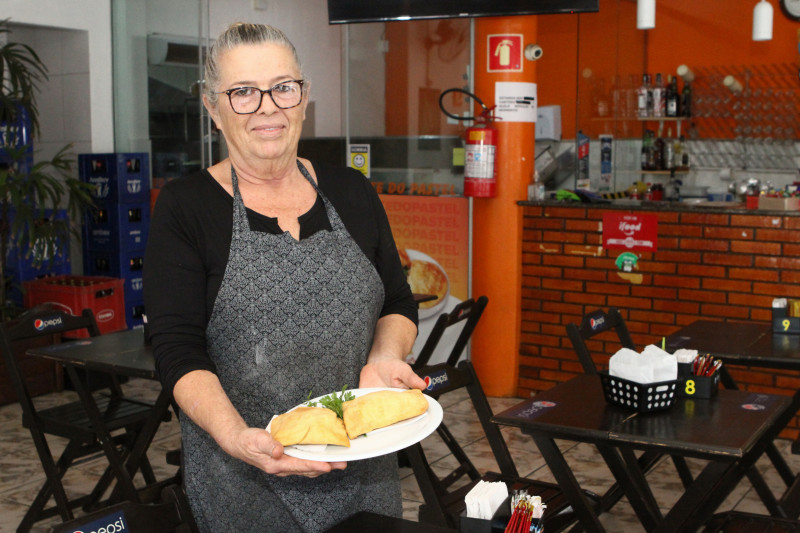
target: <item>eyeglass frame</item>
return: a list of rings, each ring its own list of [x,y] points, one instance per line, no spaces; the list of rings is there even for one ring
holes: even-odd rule
[[[263,97],[265,93],[269,94],[270,98],[275,106],[280,109],[291,109],[300,105],[303,100],[304,87],[306,80],[300,79],[294,79],[277,83],[268,89],[262,90],[257,87],[247,86],[241,86],[218,92],[215,94],[227,94],[231,108],[235,114],[244,115],[257,113],[263,103]],[[260,98],[258,106],[252,112],[239,112],[235,110],[231,98],[231,94],[234,92],[245,88],[254,89],[260,92]],[[300,86],[300,99],[297,104],[287,107],[282,107],[274,99],[272,92],[278,86],[292,82],[298,83]]]

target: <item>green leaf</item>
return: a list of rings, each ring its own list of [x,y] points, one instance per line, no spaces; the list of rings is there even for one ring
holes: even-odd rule
[[[348,385],[344,385],[342,389],[338,394],[335,392],[323,397],[318,401],[306,401],[305,405],[312,407],[320,406],[330,409],[336,413],[339,418],[343,418],[343,414],[342,403],[355,399],[355,397],[350,391],[346,391]],[[310,390],[308,397],[309,399],[311,396],[311,392]]]

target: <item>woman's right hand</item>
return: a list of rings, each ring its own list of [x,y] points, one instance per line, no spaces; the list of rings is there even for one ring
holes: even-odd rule
[[[330,462],[312,461],[295,458],[284,454],[282,445],[265,430],[257,428],[246,428],[234,434],[224,448],[227,453],[270,474],[283,477],[293,475],[300,475],[313,478],[336,469],[342,469],[346,468],[346,462]]]

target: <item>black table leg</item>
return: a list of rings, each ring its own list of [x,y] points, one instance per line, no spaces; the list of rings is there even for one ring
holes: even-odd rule
[[[585,531],[602,533],[606,531],[595,512],[560,450],[553,439],[542,435],[532,434],[534,440],[552,473],[566,497],[572,505],[581,525]]]
[[[633,450],[621,447],[618,452],[613,448],[607,446],[597,445],[598,450],[615,478],[622,488],[637,516],[646,530],[651,531],[663,518],[657,503],[641,469]]]

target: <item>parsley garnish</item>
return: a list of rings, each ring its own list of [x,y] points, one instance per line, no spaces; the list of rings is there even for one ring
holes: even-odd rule
[[[343,418],[342,402],[349,401],[355,399],[355,396],[349,391],[345,392],[348,386],[345,384],[340,393],[335,392],[321,398],[318,402],[309,400],[304,403],[308,406],[313,407],[320,405],[329,409],[335,412],[339,418]],[[308,397],[310,399],[312,392],[310,390]]]

